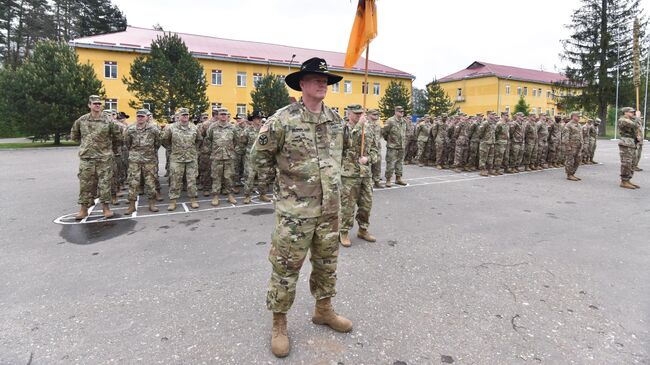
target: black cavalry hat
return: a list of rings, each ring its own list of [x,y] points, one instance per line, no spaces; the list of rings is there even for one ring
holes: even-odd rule
[[[248,120],[251,121],[255,118],[260,118],[260,119],[264,118],[263,114],[259,110],[255,110],[248,116]]]
[[[325,60],[321,58],[314,57],[304,62],[299,71],[287,75],[285,79],[286,84],[292,89],[297,91],[301,91],[300,85],[300,81],[303,76],[307,74],[319,74],[327,77],[327,84],[330,85],[334,84],[342,80],[343,76],[336,75],[329,72],[327,64]]]

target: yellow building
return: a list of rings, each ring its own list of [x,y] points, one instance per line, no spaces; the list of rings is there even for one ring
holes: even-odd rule
[[[554,83],[568,81],[563,74],[493,64],[475,61],[467,68],[437,80],[455,106],[467,114],[484,113],[488,111],[503,112],[513,112],[522,94],[532,113],[554,115],[559,112],[557,102],[567,92],[580,92],[576,89],[560,89],[554,88]]]
[[[324,58],[328,63],[330,70],[344,77],[341,82],[330,87],[325,103],[343,116],[346,105],[353,104],[361,104],[363,100],[362,85],[364,78],[363,68],[365,61],[362,57],[351,70],[343,69],[345,54],[334,52],[255,42],[234,40],[189,34],[178,33],[194,56],[204,67],[207,83],[207,95],[212,106],[226,107],[232,114],[239,113],[245,114],[252,111],[250,94],[258,78],[268,73],[284,76],[300,67],[301,63],[312,57]],[[106,91],[106,107],[123,111],[133,116],[135,112],[128,104],[130,99],[136,99],[127,90],[121,78],[129,75],[131,64],[136,57],[148,53],[151,42],[165,32],[128,26],[125,31],[76,39],[70,42],[79,56],[80,62],[92,64]],[[415,76],[369,60],[369,78],[370,92],[367,96],[367,108],[376,108],[390,81],[394,80],[404,82],[410,90]],[[290,96],[299,98],[299,93],[289,89]],[[142,107],[149,107],[145,100]]]

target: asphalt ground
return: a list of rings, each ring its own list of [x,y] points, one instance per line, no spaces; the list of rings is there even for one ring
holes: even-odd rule
[[[368,244],[353,236],[353,247],[340,249],[336,309],[355,322],[350,334],[339,334],[310,322],[314,301],[308,290],[309,262],[303,268],[289,322],[292,351],[288,359],[276,360],[270,352],[271,314],[265,309],[265,292],[271,268],[267,258],[274,221],[272,204],[221,206],[213,210],[204,197],[199,211],[148,214],[143,200],[135,218],[124,219],[124,200],[116,210],[117,218],[107,221],[94,217],[81,224],[70,222],[69,215],[77,212],[77,148],[27,149],[0,151],[0,226],[0,364],[393,364],[650,364],[650,246],[648,236],[650,212],[650,158],[646,152],[634,180],[643,187],[638,190],[619,189],[618,151],[615,142],[601,140],[595,158],[602,164],[579,167],[580,182],[568,182],[560,169],[484,178],[475,173],[457,173],[407,165],[404,175],[410,186],[375,191],[370,230],[379,240]]]

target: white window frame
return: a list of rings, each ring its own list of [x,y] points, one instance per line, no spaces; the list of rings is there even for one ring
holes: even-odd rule
[[[246,104],[237,104],[236,107],[236,112],[237,114],[241,114],[246,115],[247,113],[246,108]]]
[[[520,96],[522,95],[522,88],[523,87],[519,86],[517,88],[517,95]]]
[[[262,77],[262,73],[253,73],[253,86],[256,87],[257,87],[258,83],[261,81]]]
[[[344,80],[344,93],[349,94],[353,93],[352,92],[352,81],[350,80]]]
[[[509,114],[510,114],[510,106],[506,106],[505,108],[505,112]]]
[[[528,87],[524,86],[523,89],[523,94],[524,96],[528,96]]]
[[[546,96],[547,98],[551,98],[551,90],[547,90],[546,92]]]
[[[339,93],[340,91],[340,82],[336,82],[338,83],[332,84],[332,92],[335,93]]]
[[[510,85],[506,85],[505,88],[505,93],[506,95],[510,95]]]
[[[373,86],[373,95],[379,96],[381,88],[380,83],[374,83]]]
[[[533,88],[532,92],[533,90],[532,96],[535,97],[537,96],[537,89],[535,88]]]
[[[247,85],[247,73],[238,71],[236,75],[236,83],[237,87],[246,87]]]
[[[104,61],[104,78],[107,79],[113,80],[118,78],[118,66],[116,61]]]
[[[104,102],[104,109],[107,110],[113,110],[117,111],[118,109],[118,99],[110,99],[106,98]]]
[[[542,97],[542,88],[538,88],[538,96],[541,97]]]
[[[457,97],[462,97],[462,88],[457,88]]]
[[[143,108],[148,110],[151,111],[151,103],[149,102],[143,102]]]
[[[368,83],[362,81],[361,84],[362,82],[362,94],[368,94],[369,90],[368,89]]]
[[[222,107],[222,103],[214,102],[211,103],[211,108],[220,108]]]
[[[211,84],[215,86],[221,86],[222,84],[223,77],[222,72],[222,70],[213,69],[211,72]]]

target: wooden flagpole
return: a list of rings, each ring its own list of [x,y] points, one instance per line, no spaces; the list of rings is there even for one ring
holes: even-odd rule
[[[367,42],[366,48],[365,63],[365,73],[364,77],[365,91],[363,94],[363,105],[362,105],[365,115],[366,103],[367,95],[369,91],[368,77],[368,73],[369,43],[371,42]],[[365,139],[365,125],[366,124],[362,125],[361,144],[361,151],[360,155],[362,156],[364,155]]]

